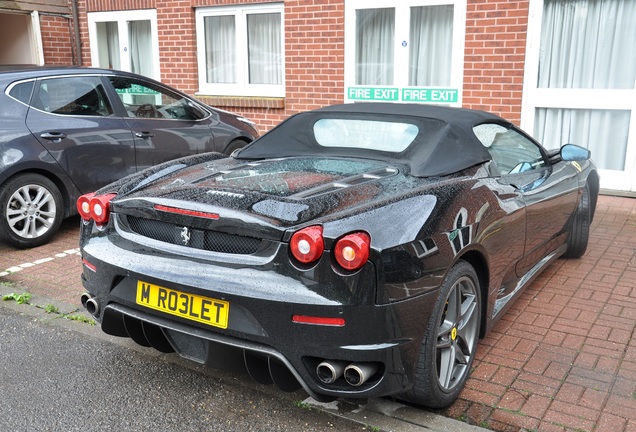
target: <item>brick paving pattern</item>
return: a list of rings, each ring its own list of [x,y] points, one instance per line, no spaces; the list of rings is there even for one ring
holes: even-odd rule
[[[79,299],[84,290],[80,278],[82,267],[79,252],[79,217],[74,217],[65,220],[60,230],[52,242],[37,248],[21,250],[17,250],[0,242],[0,283],[11,284],[17,293],[26,292],[47,297],[81,307]]]
[[[441,414],[497,431],[581,431],[636,432],[636,342],[632,338],[636,324],[636,199],[600,196],[587,253],[581,259],[556,261],[525,290],[487,337],[480,342],[472,374],[459,400]],[[79,218],[66,220],[62,230],[52,243],[32,250],[18,251],[0,243],[0,283],[12,283],[16,292],[28,292],[79,305],[79,297],[83,290],[80,280],[81,264],[77,250]]]
[[[587,252],[581,259],[559,259],[543,272],[521,295],[487,337],[480,342],[472,374],[458,401],[444,413],[451,417],[460,418],[496,431],[604,431],[613,432],[636,431],[636,342],[632,338],[636,324],[636,199],[601,196],[598,203]]]

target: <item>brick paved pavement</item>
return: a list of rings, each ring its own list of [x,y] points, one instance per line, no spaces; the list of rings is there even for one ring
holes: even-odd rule
[[[580,260],[559,259],[533,282],[479,346],[472,375],[459,399],[445,414],[452,417],[460,417],[497,431],[537,430],[544,431],[606,431],[611,432],[636,431],[636,342],[633,338],[636,320],[636,199],[600,196],[587,252]]]
[[[600,196],[587,254],[579,260],[558,260],[533,282],[479,346],[472,375],[458,401],[442,414],[497,431],[581,431],[636,432],[636,342],[632,338],[636,323],[636,199]],[[0,243],[0,283],[13,283],[16,292],[26,291],[79,306],[79,296],[83,291],[79,277],[81,267],[77,247],[79,219],[66,220],[61,232],[52,243],[32,250],[18,251]]]
[[[79,252],[79,216],[64,220],[61,229],[52,242],[37,248],[22,250],[17,250],[5,244],[0,241],[0,283],[10,283],[14,285],[16,292],[24,291],[80,306],[79,297],[84,291],[80,278],[82,269]]]

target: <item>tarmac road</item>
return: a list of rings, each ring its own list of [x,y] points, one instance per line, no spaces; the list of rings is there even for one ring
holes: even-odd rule
[[[187,365],[175,356],[153,355],[151,350],[138,350],[93,334],[97,328],[48,315],[43,310],[10,302],[0,304],[0,398],[2,409],[0,416],[0,431],[86,431],[90,430],[163,431],[364,431],[372,428],[313,409],[303,408],[300,403],[306,396],[296,394],[290,398],[282,398],[243,384],[238,377],[230,375],[223,376],[192,364]]]
[[[208,431],[336,431],[476,432],[484,429],[425,410],[384,399],[373,399],[356,403],[340,400],[327,404],[318,403],[302,391],[287,394],[275,388],[257,384],[245,373],[233,373],[203,368],[174,354],[167,355],[137,345],[129,339],[110,337],[98,327],[61,318],[65,314],[85,314],[78,297],[84,290],[80,283],[81,263],[78,250],[78,217],[66,219],[60,231],[50,243],[33,249],[18,250],[0,242],[0,296],[11,293],[32,293],[31,305],[20,305],[13,301],[0,301],[0,431],[65,431],[105,429],[109,430]],[[60,313],[48,314],[43,310],[47,306],[55,306]]]

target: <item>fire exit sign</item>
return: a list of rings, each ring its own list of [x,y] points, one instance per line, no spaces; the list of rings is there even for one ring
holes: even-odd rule
[[[458,103],[459,90],[450,88],[414,87],[399,88],[397,87],[365,87],[357,86],[347,88],[347,98],[352,101],[374,101],[424,103]]]

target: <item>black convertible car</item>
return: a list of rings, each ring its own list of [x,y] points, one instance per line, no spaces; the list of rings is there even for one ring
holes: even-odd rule
[[[599,177],[586,149],[569,144],[550,152],[503,118],[485,112],[435,106],[388,104],[351,104],[328,107],[295,115],[229,158],[214,152],[185,158],[147,169],[78,199],[78,208],[83,219],[80,242],[83,262],[84,305],[108,334],[131,337],[138,343],[217,367],[241,365],[260,383],[275,383],[283,390],[303,389],[318,400],[392,395],[428,407],[446,407],[456,399],[468,376],[478,342],[535,276],[560,256],[579,258],[585,252],[599,188]]]

